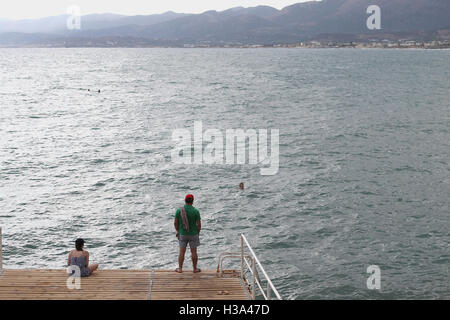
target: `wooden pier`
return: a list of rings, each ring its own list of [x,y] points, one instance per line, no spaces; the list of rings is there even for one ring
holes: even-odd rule
[[[2,250],[2,229],[0,226],[0,300],[256,300],[258,291],[266,300],[270,300],[272,293],[280,300],[282,299],[257,258],[244,235],[240,235],[241,245],[241,252],[224,252],[219,255],[219,262],[216,270],[204,270],[199,273],[194,273],[190,270],[184,270],[182,274],[171,270],[97,270],[90,277],[79,278],[69,277],[66,269],[3,269]],[[223,265],[224,259],[235,259],[240,258],[241,270],[224,270]],[[262,287],[262,283],[258,274],[257,266],[266,280],[265,288]],[[246,271],[250,273],[251,278],[247,280]],[[246,246],[249,253],[244,250]]]
[[[207,270],[197,273],[187,270],[180,274],[172,270],[99,270],[89,277],[81,278],[80,289],[69,289],[67,285],[68,273],[64,270],[37,270],[33,269],[27,270],[3,269],[0,275],[0,300],[245,300],[249,299],[248,290],[239,277],[239,272],[233,271],[225,271],[221,276],[214,270]]]

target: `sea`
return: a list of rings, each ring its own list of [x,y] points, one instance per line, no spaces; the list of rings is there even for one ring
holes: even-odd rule
[[[186,194],[193,193],[202,221],[199,252],[199,268],[216,269],[220,252],[240,252],[240,235],[244,234],[282,299],[450,299],[449,277],[450,253],[450,54],[450,50],[316,49],[261,48],[252,49],[112,48],[0,48],[0,223],[3,235],[3,266],[10,269],[45,268],[65,269],[68,255],[78,237],[84,237],[92,262],[100,263],[100,269],[174,269],[177,265],[178,245],[173,224],[175,212],[183,203]],[[174,160],[175,152],[184,156],[195,147],[178,153],[176,135],[181,130],[194,134],[194,122],[201,123],[203,133],[210,129],[223,134],[232,129],[278,132],[277,170],[268,176],[261,173],[262,163],[238,162],[208,163],[200,158],[192,163],[180,163]],[[240,269],[240,259],[227,259],[224,268]],[[191,269],[190,253],[185,260],[185,270]]]

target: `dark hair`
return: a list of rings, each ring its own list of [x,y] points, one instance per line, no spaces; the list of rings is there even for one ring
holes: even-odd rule
[[[193,204],[194,199],[192,198],[188,198],[185,200],[186,204]]]
[[[83,239],[79,238],[75,241],[75,246],[77,251],[81,251],[83,250],[83,246],[85,242]]]

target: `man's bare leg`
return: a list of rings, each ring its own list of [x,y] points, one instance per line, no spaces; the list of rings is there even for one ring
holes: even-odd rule
[[[178,260],[179,266],[180,267],[175,270],[180,273],[182,272],[182,269],[185,257],[186,248],[180,248]]]
[[[198,256],[197,252],[197,248],[189,248],[191,249],[191,253],[193,266],[193,272],[195,273],[200,272],[200,269],[197,268]]]

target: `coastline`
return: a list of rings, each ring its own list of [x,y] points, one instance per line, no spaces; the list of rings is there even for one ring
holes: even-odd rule
[[[157,48],[190,49],[207,49],[211,48],[230,49],[257,49],[278,48],[301,49],[379,49],[450,49],[450,40],[440,41],[433,40],[428,42],[407,40],[403,41],[392,41],[385,40],[381,41],[361,42],[323,42],[317,41],[293,43],[289,44],[229,44],[223,45],[219,44],[200,44],[166,45],[158,45],[136,44],[137,45],[122,44],[115,42],[109,42],[101,44],[97,43],[90,43],[77,45],[71,44],[39,44],[17,45],[0,45],[0,49],[11,48]]]
[[[52,47],[46,46],[0,46],[0,49],[358,49],[399,50],[450,50],[450,45],[443,47],[387,47],[365,46],[343,46],[339,47],[329,46],[310,46],[306,47],[278,46],[263,46],[259,47],[249,46],[235,46],[231,47],[219,46],[211,46],[205,47],[201,46],[189,47],[174,47],[152,46],[142,46],[138,47],[122,46],[116,46],[112,47],[108,46],[81,46],[77,47],[65,46],[56,46]]]

